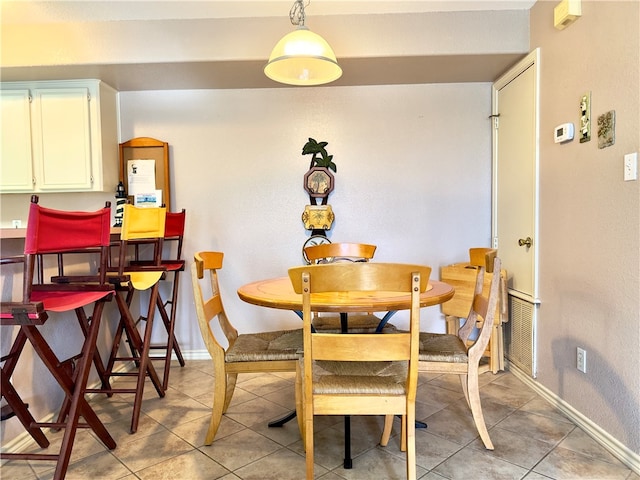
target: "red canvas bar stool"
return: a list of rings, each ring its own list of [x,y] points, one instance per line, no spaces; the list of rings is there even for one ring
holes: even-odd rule
[[[156,305],[167,334],[164,343],[157,342],[150,345],[150,351],[162,351],[162,355],[151,355],[150,360],[163,362],[163,377],[162,386],[165,391],[168,387],[172,353],[174,353],[181,367],[184,367],[185,363],[179,344],[175,336],[175,326],[177,306],[177,300],[179,289],[179,274],[185,269],[185,262],[182,258],[182,249],[186,216],[186,210],[182,208],[181,212],[167,212],[166,216],[164,236],[164,249],[161,264],[166,269],[166,273],[161,279],[171,282],[170,298],[166,302],[162,298],[162,293],[159,289]],[[153,265],[153,260],[140,260],[140,253],[141,243],[137,243],[135,249],[135,259],[131,264],[138,265]],[[171,310],[166,311],[169,305]]]
[[[116,443],[85,399],[86,387],[91,367],[96,357],[96,342],[105,304],[113,298],[114,288],[106,280],[111,211],[109,204],[97,212],[69,212],[44,208],[38,205],[38,197],[34,195],[31,199],[24,254],[23,297],[21,302],[3,302],[0,306],[1,325],[16,325],[20,329],[2,368],[2,394],[19,419],[26,407],[9,382],[27,340],[65,393],[65,411],[56,422],[36,423],[29,414],[20,421],[30,421],[27,431],[36,438],[39,427],[63,428],[64,432],[60,450],[57,454],[15,453],[0,453],[1,459],[44,460],[57,462],[53,479],[64,479],[68,467],[77,429],[89,426],[108,449],[115,449]],[[84,338],[78,354],[67,360],[59,360],[38,327],[48,321],[52,321],[52,312],[74,312],[83,331]],[[97,256],[98,271],[81,276],[64,276],[62,258],[71,254]],[[42,265],[41,258],[50,255],[56,258],[59,275],[46,284],[34,278],[35,264]],[[86,315],[85,308],[91,308],[91,316]],[[38,277],[43,278],[45,273],[41,270]]]
[[[182,258],[182,248],[185,226],[186,212],[184,208],[179,212],[167,212],[166,217],[164,238],[165,248],[175,242],[175,256],[170,254],[174,249],[169,249],[169,253],[162,258],[162,264],[166,269],[166,275],[163,280],[171,280],[171,298],[164,303],[159,293],[158,297],[157,306],[167,333],[167,339],[165,344],[151,344],[151,350],[164,350],[164,356],[152,356],[151,359],[164,361],[163,388],[167,390],[168,384],[172,355],[174,352],[181,367],[185,366],[185,362],[177,340],[175,336],[175,326],[180,274],[185,269],[185,262]],[[171,308],[167,313],[167,305]],[[174,274],[169,278],[171,273]]]
[[[27,340],[26,335],[20,330],[8,354],[0,358],[1,365],[0,370],[0,389],[1,395],[7,402],[1,409],[1,420],[3,421],[16,416],[26,430],[41,448],[49,447],[49,442],[40,427],[36,426],[36,421],[28,409],[28,405],[20,397],[10,380]],[[47,316],[42,303],[24,305],[22,314],[34,321],[38,319],[46,320]],[[24,269],[24,256],[0,259],[0,265],[21,264]],[[2,314],[2,325],[14,325],[13,314]]]
[[[88,391],[111,394],[116,393],[134,393],[134,401],[130,431],[137,432],[146,377],[150,378],[159,396],[164,397],[165,391],[150,358],[151,339],[156,306],[158,302],[159,281],[166,271],[161,261],[166,215],[166,208],[140,208],[127,204],[124,207],[124,214],[119,247],[118,266],[109,267],[109,280],[115,285],[116,291],[115,297],[120,316],[111,351],[103,376],[103,385],[107,384],[108,388],[92,389]],[[135,292],[149,291],[149,301],[146,314],[135,319],[130,309]],[[135,257],[129,258],[129,245],[152,249],[152,260],[148,262],[136,262]],[[118,387],[110,383],[111,377],[124,377],[136,377],[136,388]],[[114,366],[123,362],[127,364],[127,371],[114,371]],[[120,351],[124,340],[128,345],[129,353]],[[145,327],[140,329],[141,320],[146,320]]]

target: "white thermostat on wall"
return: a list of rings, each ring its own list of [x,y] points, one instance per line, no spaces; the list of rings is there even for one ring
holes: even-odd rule
[[[574,138],[574,125],[571,123],[566,123],[558,126],[554,129],[554,139],[555,143],[561,143],[569,141]]]

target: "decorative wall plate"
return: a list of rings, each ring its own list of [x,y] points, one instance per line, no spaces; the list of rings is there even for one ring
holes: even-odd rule
[[[304,188],[312,198],[326,198],[334,190],[334,176],[326,167],[311,167],[304,176]]]
[[[302,220],[307,230],[330,230],[335,217],[330,205],[306,205],[305,210],[302,215]]]

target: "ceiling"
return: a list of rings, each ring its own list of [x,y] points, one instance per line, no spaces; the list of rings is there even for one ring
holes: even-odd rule
[[[35,23],[58,22],[146,20],[212,18],[275,17],[287,15],[294,0],[234,0],[230,1],[214,0],[177,1],[139,0],[120,0],[98,1],[82,0],[16,1],[2,0],[2,23]],[[304,0],[308,15],[347,15],[413,13],[464,11],[529,10],[536,0],[412,0],[408,1],[360,0]]]
[[[120,91],[215,88],[271,88],[284,87],[264,77],[262,70],[273,42],[292,29],[287,15],[294,1],[245,0],[153,1],[16,1],[0,0],[3,44],[0,60],[0,74],[3,81],[59,80],[81,78],[99,78]],[[432,83],[491,82],[528,52],[528,15],[526,25],[527,41],[514,48],[497,38],[489,48],[474,48],[498,31],[514,37],[510,29],[523,30],[505,17],[492,27],[482,19],[528,11],[536,0],[370,1],[313,0],[306,6],[307,26],[331,40],[344,74],[333,86]],[[155,39],[155,46],[145,45],[146,38],[135,39],[138,31],[160,31],[165,34]],[[244,46],[247,31],[257,45]],[[405,45],[399,40],[408,36],[415,45]],[[174,50],[179,50],[180,57],[170,57]],[[231,29],[225,38],[218,32]],[[464,20],[459,22],[450,15],[458,15]],[[435,16],[446,16],[445,23]]]

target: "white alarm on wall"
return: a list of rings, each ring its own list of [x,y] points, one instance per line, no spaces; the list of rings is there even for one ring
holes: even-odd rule
[[[571,123],[567,123],[557,126],[554,130],[554,143],[561,143],[569,141],[574,138],[574,125]]]

